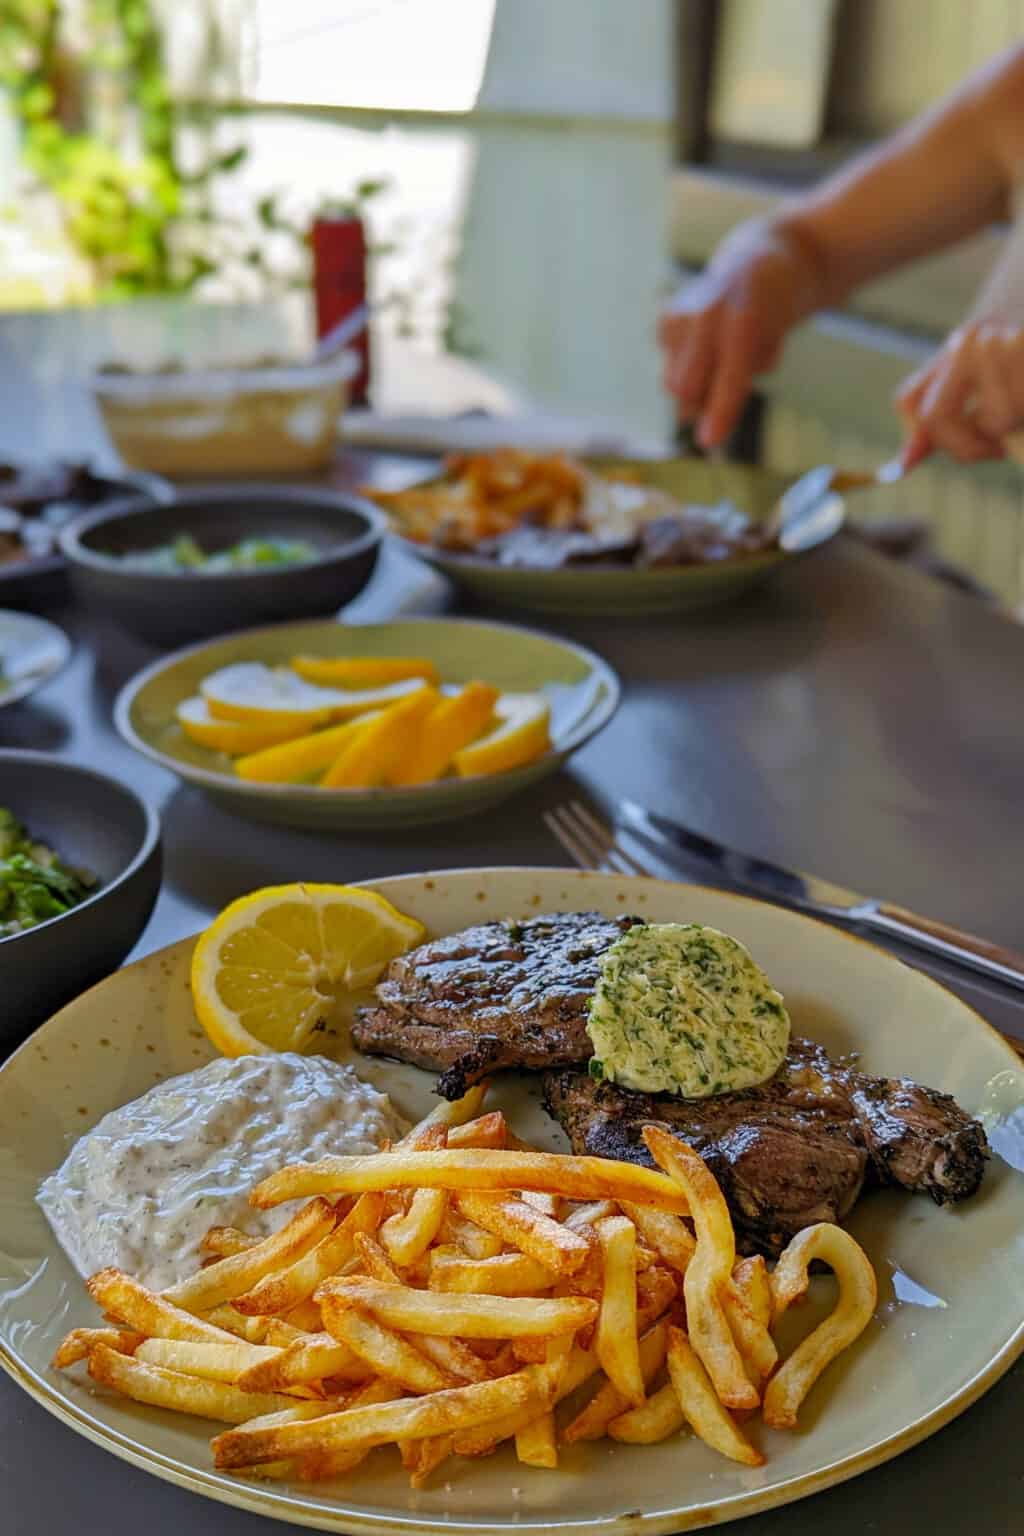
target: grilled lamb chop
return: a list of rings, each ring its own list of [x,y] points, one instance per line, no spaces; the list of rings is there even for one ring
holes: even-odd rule
[[[352,1030],[354,1044],[365,1053],[390,1055],[421,1067],[439,1070],[438,1093],[453,1100],[493,1070],[519,1066],[535,1071],[585,1062],[593,1053],[585,1027],[590,998],[597,981],[601,954],[638,919],[623,917],[611,920],[595,912],[544,915],[520,922],[489,922],[426,944],[392,961],[377,989],[377,1004],[358,1011]]]
[[[927,1193],[940,1205],[973,1195],[982,1178],[987,1148],[984,1132],[950,1097],[903,1079],[875,1078],[832,1060],[821,1046],[794,1037],[785,1063],[769,1082],[748,1090],[696,1100],[639,1094],[594,1079],[579,1069],[552,1071],[544,1076],[545,1103],[569,1135],[574,1151],[652,1165],[641,1136],[644,1124],[658,1123],[697,1149],[717,1177],[730,1206],[741,1251],[776,1256],[797,1231],[819,1220],[842,1221],[858,1198],[866,1178]]]

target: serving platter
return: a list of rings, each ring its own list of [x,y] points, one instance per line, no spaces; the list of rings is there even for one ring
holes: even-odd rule
[[[801,556],[774,549],[709,563],[648,568],[593,564],[556,568],[511,567],[474,554],[451,552],[395,534],[404,549],[446,575],[457,587],[481,603],[526,611],[584,616],[639,617],[664,615],[699,609],[730,601],[764,583],[774,572]],[[583,461],[593,470],[623,473],[640,483],[657,487],[686,502],[704,506],[730,500],[756,521],[763,522],[794,477],[755,466],[708,459],[631,460],[590,457]]]
[[[582,908],[718,926],[743,941],[785,995],[795,1028],[837,1053],[856,1050],[870,1072],[909,1076],[949,1092],[986,1121],[995,1150],[981,1193],[951,1211],[897,1192],[874,1192],[861,1201],[849,1224],[878,1271],[880,1306],[866,1334],[821,1380],[791,1436],[746,1425],[767,1454],[766,1466],[754,1471],[726,1462],[688,1435],[648,1447],[585,1443],[568,1449],[557,1472],[519,1466],[509,1448],[481,1461],[449,1463],[436,1485],[411,1493],[396,1456],[378,1451],[347,1480],[319,1485],[262,1484],[212,1471],[208,1425],[110,1397],[47,1364],[65,1329],[94,1320],[93,1310],[33,1200],[39,1180],[61,1161],[72,1141],[107,1112],[167,1076],[200,1066],[212,1053],[192,1014],[187,984],[192,941],[184,941],[117,973],[53,1017],[0,1071],[0,1362],[31,1395],[72,1428],[132,1463],[198,1493],[299,1525],[378,1536],[440,1532],[668,1533],[723,1522],[799,1498],[875,1466],[939,1429],[996,1381],[1024,1348],[1024,1308],[1019,1283],[1024,1257],[1024,1069],[1009,1047],[955,996],[880,950],[807,918],[727,893],[657,881],[558,870],[490,869],[412,875],[372,882],[373,888],[439,934],[485,919]],[[411,1118],[433,1104],[431,1074],[340,1050]],[[508,1076],[494,1090],[517,1132],[545,1149],[565,1146],[528,1079]],[[808,1330],[818,1310],[813,1301],[793,1327]],[[830,1297],[830,1281],[815,1281],[818,1303]]]
[[[328,828],[412,826],[455,818],[485,810],[552,773],[612,718],[622,693],[616,673],[599,657],[585,648],[525,628],[461,619],[419,619],[377,624],[346,625],[333,621],[285,624],[238,633],[163,657],[128,683],[116,700],[113,718],[120,733],[129,744],[227,808],[256,819],[301,827]],[[326,789],[314,784],[271,784],[246,781],[235,775],[229,757],[196,745],[185,736],[176,720],[177,705],[198,692],[202,679],[218,669],[244,660],[283,666],[299,653],[323,656],[421,656],[435,662],[445,683],[463,683],[480,678],[508,692],[542,692],[550,703],[552,746],[541,758],[506,772],[468,778],[450,777],[410,788]]]

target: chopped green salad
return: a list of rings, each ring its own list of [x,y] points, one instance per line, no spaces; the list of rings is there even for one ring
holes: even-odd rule
[[[226,549],[208,554],[191,534],[182,534],[169,543],[146,551],[129,553],[120,557],[123,562],[138,569],[155,572],[197,571],[211,573],[294,565],[317,559],[318,552],[315,546],[307,540],[270,537],[244,539]]]
[[[51,848],[32,839],[24,827],[9,809],[0,806],[0,939],[15,935],[68,911],[88,897],[96,885],[95,877],[87,872],[68,867]]]

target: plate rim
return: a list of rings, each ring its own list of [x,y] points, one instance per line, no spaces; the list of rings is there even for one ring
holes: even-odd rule
[[[0,708],[9,707],[27,698],[58,676],[68,665],[74,652],[74,645],[70,637],[64,629],[41,615],[13,608],[0,608],[0,620],[11,619],[39,628],[41,639],[47,639],[55,648],[55,659],[53,665],[42,674],[36,673],[19,685],[15,684],[0,692]],[[0,598],[4,594],[0,585]]]
[[[554,1522],[547,1512],[506,1525],[483,1525],[477,1516],[407,1514],[399,1518],[339,1505],[337,1511],[294,1502],[290,1494],[225,1481],[214,1471],[185,1467],[171,1458],[96,1420],[21,1362],[0,1338],[0,1367],[47,1412],[105,1450],[164,1481],[250,1512],[307,1528],[351,1533],[355,1536],[442,1536],[453,1531],[505,1536],[513,1529],[556,1536],[583,1536],[590,1530],[609,1536],[628,1536],[639,1530],[650,1536],[665,1536],[745,1518],[806,1498],[880,1466],[925,1440],[966,1411],[1010,1370],[1024,1352],[1024,1314],[997,1354],[960,1387],[894,1434],[825,1466],[796,1475],[767,1489],[730,1495],[688,1511],[618,1512],[597,1518],[577,1517]],[[973,1007],[943,983],[874,942],[813,917],[752,896],[701,884],[684,884],[686,892],[704,892],[756,907],[768,907],[801,926],[825,930],[868,950],[890,966],[909,971],[933,989],[951,998],[1006,1054],[1008,1065],[1019,1071],[1020,1060],[1007,1040]],[[469,876],[533,875],[549,878],[553,873],[667,887],[684,882],[555,866],[499,865],[409,872],[350,883],[372,889],[381,883]],[[193,943],[198,935],[190,935],[148,954],[132,964],[143,965]],[[0,1067],[0,1077],[37,1037],[38,1029]],[[108,983],[107,977],[65,1006],[69,1008]],[[44,1030],[63,1010],[39,1027]]]
[[[525,767],[534,768],[549,762],[561,763],[609,723],[620,706],[624,687],[615,669],[595,651],[574,641],[525,625],[470,617],[414,615],[407,618],[348,625],[335,619],[287,621],[228,633],[188,645],[154,660],[123,684],[114,701],[112,715],[115,728],[127,745],[181,779],[206,789],[260,801],[297,800],[307,806],[415,804],[427,790],[432,797],[457,798],[466,783],[509,777],[518,772],[515,768],[502,775],[482,775],[470,780],[443,779],[409,789],[373,788],[326,789],[316,784],[269,784],[235,778],[198,765],[181,762],[147,743],[136,731],[130,715],[137,696],[152,679],[191,655],[226,640],[241,640],[290,628],[320,623],[340,629],[383,628],[404,622],[455,625],[512,632],[550,641],[583,658],[604,689],[604,694],[558,745]]]

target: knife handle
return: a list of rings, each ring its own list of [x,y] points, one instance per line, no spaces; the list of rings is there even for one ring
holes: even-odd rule
[[[883,929],[921,947],[961,962],[984,974],[992,976],[1005,983],[1024,989],[1024,955],[935,919],[926,917],[893,903],[879,902],[866,920],[868,925]]]

